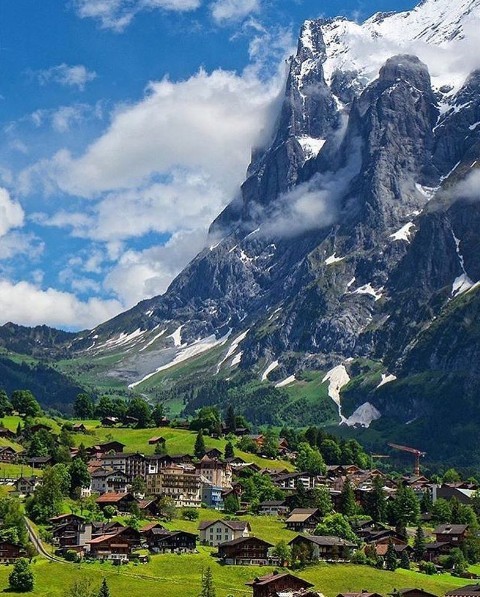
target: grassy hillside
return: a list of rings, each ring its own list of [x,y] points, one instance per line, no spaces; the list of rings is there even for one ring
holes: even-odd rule
[[[163,436],[166,440],[166,447],[169,454],[181,454],[186,453],[193,454],[196,433],[186,430],[167,428],[132,429],[128,428],[101,428],[99,421],[83,421],[87,428],[87,434],[75,434],[76,445],[83,443],[86,447],[114,439],[125,444],[124,452],[140,452],[144,454],[154,454],[154,446],[147,444],[150,438],[156,436]],[[276,468],[293,470],[293,466],[285,461],[267,459],[237,450],[234,453],[249,462],[255,462],[262,467]],[[209,437],[205,437],[205,442],[207,449],[216,447],[223,452],[227,441],[223,439],[216,439]]]
[[[200,589],[200,579],[202,571],[206,566],[211,566],[216,589],[217,597],[226,597],[233,594],[237,597],[252,595],[251,589],[244,584],[257,576],[266,574],[274,569],[266,567],[221,566],[213,559],[209,548],[199,547],[199,554],[183,555],[163,555],[153,556],[149,564],[114,567],[109,564],[90,563],[80,564],[67,564],[53,563],[37,558],[33,565],[36,582],[34,592],[28,593],[34,597],[62,597],[66,589],[77,579],[88,577],[96,589],[104,577],[108,581],[112,597],[127,595],[131,597],[197,597]],[[348,565],[328,565],[324,564],[308,568],[297,573],[301,577],[315,584],[315,588],[327,597],[335,597],[339,592],[359,591],[363,588],[386,595],[394,588],[419,587],[440,596],[452,588],[465,585],[467,581],[446,575],[439,575],[431,577],[409,571],[399,569],[393,573],[362,566]],[[1,566],[0,571],[0,588],[7,588],[11,566]],[[22,594],[8,592],[13,597],[18,597]]]

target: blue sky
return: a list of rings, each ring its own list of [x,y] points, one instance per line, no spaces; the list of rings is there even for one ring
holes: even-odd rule
[[[2,134],[0,144],[0,324],[10,320],[27,325],[44,323],[68,329],[90,328],[143,299],[163,292],[180,269],[204,246],[207,226],[237,191],[248,163],[250,147],[269,129],[284,73],[283,60],[292,49],[303,19],[341,14],[360,21],[377,11],[411,9],[412,1],[215,0],[20,0],[0,3],[0,90]]]

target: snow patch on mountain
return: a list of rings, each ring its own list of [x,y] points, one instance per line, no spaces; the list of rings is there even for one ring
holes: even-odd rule
[[[393,374],[383,374],[383,372],[381,376],[381,380],[379,383],[376,387],[377,389],[386,384],[396,380],[398,378]]]
[[[216,374],[218,374],[220,370],[222,364],[226,361],[235,353],[238,348],[239,344],[245,339],[250,329],[248,329],[242,333],[233,340],[226,354],[222,359],[217,365]]]
[[[325,261],[325,265],[329,265],[343,261],[346,258],[344,257],[336,257],[336,254],[334,253],[328,257]]]
[[[162,336],[164,335],[167,330],[166,328],[165,328],[154,336],[148,343],[139,350],[139,352],[141,352],[145,350],[150,346],[157,340]]]
[[[329,382],[328,393],[329,397],[338,405],[338,412],[342,421],[344,419],[341,412],[341,401],[340,392],[343,387],[349,383],[350,378],[344,365],[338,365],[327,372],[327,373],[322,380],[322,383]]]
[[[343,421],[343,425],[344,424],[351,427],[361,427],[368,428],[373,421],[377,420],[381,417],[381,413],[369,402],[365,402],[356,409],[352,415]]]
[[[409,222],[406,224],[396,232],[390,235],[390,239],[391,238],[395,241],[404,240],[402,241],[410,242],[410,238],[412,233],[411,230],[415,226],[413,222]]]
[[[123,347],[134,342],[137,343],[146,332],[146,330],[142,330],[140,327],[133,332],[127,335],[125,332],[120,333],[119,335],[104,342],[100,344],[96,345],[96,349],[107,349],[114,348]]]
[[[325,143],[325,139],[318,139],[306,136],[302,136],[297,138],[297,139],[301,146],[306,159],[310,159],[316,157],[320,152]]]
[[[168,338],[172,338],[174,342],[174,346],[179,348],[182,344],[181,337],[181,331],[183,327],[183,323],[171,334],[166,337]]]
[[[459,0],[453,3],[449,0],[425,0],[412,10],[398,13],[377,13],[362,24],[356,23],[341,17],[326,21],[321,27],[326,47],[327,57],[323,65],[326,82],[330,84],[336,71],[347,71],[355,73],[357,83],[364,87],[376,78],[379,70],[388,57],[398,54],[414,54],[429,65],[434,85],[437,89],[447,84],[456,89],[462,84],[472,65],[467,66],[467,71],[462,73],[460,68],[452,68],[452,57],[456,54],[469,52],[466,44],[464,49],[462,43],[466,32],[475,31],[479,24],[480,0]],[[439,51],[432,51],[436,46]]]
[[[452,287],[451,295],[454,297],[466,292],[472,288],[474,284],[470,278],[464,273],[463,273],[454,280]]]
[[[152,372],[137,381],[128,385],[131,390],[160,372],[168,369],[180,363],[209,350],[217,346],[223,345],[229,338],[231,331],[229,331],[226,335],[219,339],[218,340],[214,334],[206,338],[195,341],[195,342],[179,351],[171,361],[157,368]]]
[[[295,375],[292,375],[275,384],[276,389],[277,388],[280,388],[291,384],[295,382],[296,380]]]
[[[454,240],[457,254],[462,272],[454,281],[452,285],[452,289],[451,294],[454,297],[459,295],[471,289],[474,284],[475,283],[471,280],[466,271],[464,262],[464,258],[460,250],[460,241],[455,235],[452,230],[452,233]]]
[[[352,294],[363,294],[371,296],[377,301],[381,299],[383,295],[382,296],[383,287],[377,290],[374,289],[370,283],[368,283],[364,285],[353,291]]]
[[[243,351],[240,351],[232,360],[230,367],[234,367],[240,364],[242,359]]]
[[[267,367],[264,371],[261,376],[261,381],[266,381],[270,372],[277,368],[279,364],[279,360],[275,360],[267,366]]]

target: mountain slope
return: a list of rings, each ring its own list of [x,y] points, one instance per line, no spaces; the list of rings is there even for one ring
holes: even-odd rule
[[[114,382],[149,394],[168,391],[181,381],[190,387],[181,396],[191,411],[200,401],[190,386],[219,378],[260,397],[269,383],[279,391],[276,401],[287,401],[297,423],[312,422],[311,411],[318,413],[318,424],[332,421],[332,410],[324,407],[325,394],[343,424],[385,427],[389,419],[406,424],[413,441],[422,441],[427,425],[437,424],[431,442],[440,434],[441,421],[432,411],[446,413],[458,398],[464,407],[457,420],[480,422],[475,400],[479,338],[476,320],[480,275],[479,245],[480,203],[477,161],[480,157],[480,73],[471,50],[480,19],[480,0],[462,0],[453,6],[445,0],[425,0],[410,12],[375,15],[362,24],[340,19],[307,21],[301,29],[296,55],[290,60],[285,96],[271,140],[265,147],[255,148],[242,190],[211,225],[209,245],[178,276],[164,295],[150,299],[93,330],[76,336],[68,350],[98,365],[100,373]],[[279,421],[273,392],[267,390],[269,422]],[[436,386],[444,389],[444,403],[435,393]],[[319,400],[310,401],[314,390]],[[311,409],[308,417],[297,416]]]

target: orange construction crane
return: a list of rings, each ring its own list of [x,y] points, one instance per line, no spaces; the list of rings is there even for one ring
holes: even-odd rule
[[[410,447],[396,444],[392,443],[388,443],[389,446],[395,449],[413,454],[415,458],[414,475],[419,476],[420,474],[420,457],[426,456],[426,452],[421,451],[415,448]]]

